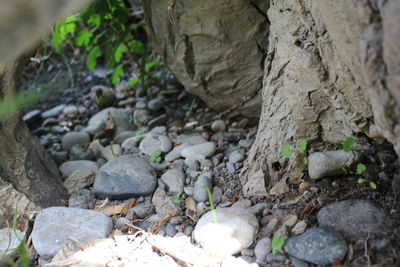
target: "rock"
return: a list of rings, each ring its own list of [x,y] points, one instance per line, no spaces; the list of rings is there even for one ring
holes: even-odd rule
[[[287,226],[290,227],[294,226],[297,222],[298,220],[298,216],[294,214],[290,214],[288,215],[284,218],[282,220],[282,224]]]
[[[135,109],[133,115],[133,119],[134,117],[135,124],[142,124],[148,121],[150,117],[149,112],[148,110],[140,109]]]
[[[85,160],[78,160],[76,161],[69,161],[62,164],[59,168],[59,170],[62,175],[62,176],[67,177],[76,171],[91,171],[97,172],[98,170],[98,166],[96,162]]]
[[[317,216],[319,225],[322,226],[328,226],[333,228],[342,234],[347,240],[355,241],[359,239],[364,239],[368,236],[371,238],[379,237],[383,236],[391,231],[391,227],[390,226],[384,210],[374,202],[369,200],[347,200],[343,201],[335,202],[324,207],[319,211]]]
[[[96,103],[98,107],[102,109],[103,108],[111,106],[116,102],[116,97],[112,89],[102,85],[96,85],[91,88],[90,97],[92,101]]]
[[[170,223],[168,223],[166,227],[165,232],[167,236],[172,237],[177,233],[177,230],[176,230],[174,225]]]
[[[311,188],[311,184],[307,182],[301,182],[299,185],[299,193],[304,193],[310,186]]]
[[[186,227],[183,232],[186,236],[191,236],[194,229],[192,225],[191,227],[190,225]]]
[[[82,130],[83,131],[87,132],[92,135],[93,135],[97,132],[93,132],[94,128],[98,129],[102,130],[101,129],[100,125],[105,125],[108,120],[110,114],[116,126],[115,129],[115,135],[117,135],[122,132],[127,131],[133,130],[133,126],[129,121],[128,115],[124,109],[119,109],[111,107],[103,110],[94,115],[89,121],[88,123],[88,127]],[[92,128],[88,128],[91,126],[92,126]]]
[[[115,136],[113,141],[116,143],[121,145],[123,142],[129,138],[136,136],[136,132],[134,131],[125,131],[123,132],[122,132]]]
[[[104,121],[100,120],[95,120],[97,121],[92,121],[88,126],[81,130],[83,132],[85,132],[91,135],[94,135],[101,132],[105,127],[106,125]]]
[[[342,260],[345,256],[347,251],[347,243],[339,233],[332,229],[328,228],[313,228],[308,230],[303,234],[289,238],[285,246],[285,251],[290,255],[299,259],[316,264],[324,265],[333,264],[338,259]]]
[[[102,154],[102,152],[104,148],[102,144],[101,145],[100,140],[96,139],[97,140],[92,141],[89,146],[89,148],[93,153],[93,154],[96,158],[101,156]]]
[[[236,172],[236,168],[235,167],[232,163],[228,162],[226,163],[226,167],[227,171],[231,174],[234,174]]]
[[[229,162],[233,164],[235,164],[235,163],[243,161],[245,158],[245,156],[237,150],[236,150],[232,152],[229,157]]]
[[[291,260],[291,262],[293,266],[294,267],[309,267],[308,263],[307,263],[303,261],[293,257]]]
[[[149,135],[142,140],[139,146],[140,151],[143,153],[150,156],[156,151],[159,149],[164,152],[169,152],[172,148],[172,143],[169,138],[163,135]]]
[[[6,256],[12,259],[13,257],[18,256],[18,254],[16,250],[24,240],[26,232],[21,232],[20,230],[16,229],[15,230],[11,228],[4,228],[0,230],[0,254],[1,256],[0,261],[0,265],[3,266],[8,266],[8,264],[6,264],[4,260],[4,256]]]
[[[267,237],[264,237],[259,240],[258,240],[254,249],[254,252],[257,262],[265,262],[267,254],[272,251],[271,239]]]
[[[157,189],[154,194],[152,199],[152,203],[154,204],[156,211],[159,216],[163,217],[169,214],[175,210],[176,208],[174,204],[172,202],[172,197],[167,196],[164,190],[157,188]]]
[[[39,121],[41,117],[41,111],[36,109],[28,112],[22,117],[22,120],[27,123],[28,126],[31,126]]]
[[[153,167],[145,160],[136,156],[128,155],[116,158],[103,165],[97,173],[93,187],[93,192],[103,198],[108,197],[116,199],[124,199],[132,197],[137,197],[143,195],[149,195],[153,193],[157,186],[157,178]]]
[[[136,218],[141,219],[143,219],[149,216],[154,213],[155,213],[155,207],[153,204],[147,203],[144,203],[137,205],[128,210],[127,212],[127,216],[129,216],[128,214],[133,213],[135,214]]]
[[[118,157],[123,154],[123,152],[121,146],[118,144],[113,144],[108,146],[107,146],[103,148],[102,152],[102,156],[108,161],[109,161],[117,157]]]
[[[346,174],[343,170],[343,168],[350,168],[360,160],[360,156],[354,152],[345,152],[341,150],[339,151],[331,151],[319,152],[311,153],[308,158],[309,160],[308,167],[308,171],[310,178],[314,179],[318,179],[323,177],[337,175],[342,175]]]
[[[158,116],[153,119],[149,120],[147,124],[150,127],[152,127],[164,125],[168,122],[168,115],[166,114],[162,114]]]
[[[165,183],[168,188],[168,192],[178,193],[182,193],[184,188],[185,182],[185,176],[182,170],[178,169],[170,169],[161,176],[161,180]]]
[[[306,231],[307,225],[306,221],[302,220],[302,221],[297,222],[295,226],[291,229],[292,234],[297,235],[304,233],[305,229]]]
[[[286,256],[284,255],[268,253],[266,257],[266,262],[270,263],[275,262],[276,262],[280,263],[285,261],[286,260]]]
[[[176,142],[179,143],[186,144],[195,145],[203,143],[206,143],[207,141],[202,135],[197,133],[192,133],[194,134],[187,134],[189,135],[182,134],[178,136]]]
[[[63,109],[63,113],[68,117],[70,118],[74,118],[79,112],[77,107],[72,105],[68,106]]]
[[[216,186],[214,186],[212,194],[214,205],[216,205],[220,203],[221,203],[223,194],[222,189]]]
[[[90,137],[88,133],[84,132],[69,132],[62,137],[62,145],[64,150],[70,150],[72,147],[73,146],[78,144],[83,146],[89,144],[90,142]]]
[[[108,236],[112,229],[112,222],[110,218],[102,213],[90,210],[61,207],[51,207],[41,211],[35,220],[32,235],[32,243],[39,255],[46,259],[53,257],[61,247],[68,245],[74,245],[74,241],[69,240],[71,237],[84,244],[94,240],[104,238]]]
[[[46,111],[41,114],[42,118],[47,119],[45,118],[55,117],[59,115],[64,109],[67,106],[63,104],[62,104]]]
[[[151,100],[147,103],[147,105],[148,109],[152,111],[156,111],[160,110],[163,106],[163,102],[162,99],[158,98],[156,98]]]
[[[131,137],[127,139],[123,142],[121,146],[124,150],[131,151],[135,149],[139,143],[144,137],[143,135],[141,135],[137,136]]]
[[[276,196],[282,195],[288,192],[289,192],[289,187],[286,182],[286,180],[287,179],[283,178],[281,180],[272,187],[269,193],[272,195],[278,195]]]
[[[280,225],[278,229],[274,232],[273,237],[274,238],[279,237],[277,236],[281,236],[285,237],[285,239],[287,238],[288,234],[287,226],[285,225]]]
[[[224,132],[226,129],[226,125],[224,121],[222,120],[218,120],[214,121],[211,125],[211,129],[215,132]]]
[[[211,191],[212,185],[211,177],[209,177],[205,175],[200,175],[194,185],[193,197],[196,202],[204,202],[208,200],[208,196],[207,192],[204,188],[204,187],[208,187]]]
[[[88,170],[84,171],[75,171],[70,175],[68,177],[64,182],[64,186],[67,190],[69,194],[71,194],[82,189],[87,187],[93,183],[95,175],[96,175],[94,171],[92,170]]]
[[[91,194],[90,190],[86,189],[80,189],[80,190],[73,193],[68,200],[68,206],[72,208],[75,208],[88,209],[90,203],[93,198]]]
[[[92,160],[94,156],[93,151],[84,149],[81,145],[73,145],[69,152],[69,156],[71,160]]]
[[[181,154],[182,150],[191,146],[188,144],[182,144],[178,146],[175,146],[167,155],[166,153],[165,159],[166,161],[171,162],[181,157]]]
[[[206,158],[202,155],[197,154],[195,155],[191,155],[184,160],[185,165],[190,168],[194,170],[199,170],[200,166],[200,161],[205,159]]]
[[[194,240],[204,248],[208,252],[215,255],[224,256],[229,256],[235,254],[248,247],[252,244],[259,228],[257,218],[249,212],[240,208],[220,208],[215,210],[216,216],[218,220],[218,224],[214,222],[212,212],[210,211],[201,217],[196,226],[193,235]]]
[[[50,155],[54,161],[55,161],[57,165],[61,165],[63,163],[67,161],[68,157],[68,152],[66,151],[52,151],[50,154]]]
[[[242,147],[246,148],[250,148],[254,141],[254,140],[245,139],[241,139],[238,144]]]
[[[206,158],[212,156],[214,153],[216,149],[216,147],[214,143],[212,142],[205,142],[207,143],[203,143],[196,145],[191,146],[186,148],[181,151],[181,156],[185,158],[186,158],[191,155],[195,155],[199,154],[205,156]]]
[[[233,204],[232,207],[236,208],[240,208],[247,209],[252,205],[251,201],[248,199],[242,199],[238,201]]]

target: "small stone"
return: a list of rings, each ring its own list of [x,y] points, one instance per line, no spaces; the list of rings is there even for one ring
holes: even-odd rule
[[[222,189],[216,186],[213,189],[212,195],[213,197],[213,201],[216,206],[218,204],[221,203],[222,199],[222,195],[223,195]]]
[[[188,187],[184,187],[184,193],[189,196],[193,196],[194,190],[194,188],[190,186]]]
[[[175,146],[167,155],[166,153],[165,159],[166,161],[171,162],[181,157],[181,154],[182,150],[190,146],[189,144],[182,144],[178,146]]]
[[[248,257],[254,256],[254,251],[251,249],[246,248],[241,250],[241,255],[244,256],[250,256]]]
[[[4,260],[3,256],[8,256],[9,258],[13,258],[13,257],[18,255],[15,250],[18,248],[25,238],[25,236],[26,232],[21,232],[20,230],[16,229],[15,230],[11,228],[4,228],[0,230],[0,254],[3,258],[0,258],[0,265],[3,266],[7,266],[9,265],[4,262]]]
[[[245,156],[237,150],[236,150],[232,152],[229,157],[229,162],[233,164],[238,163],[236,162],[240,162],[244,160]]]
[[[178,169],[170,169],[161,176],[161,180],[165,183],[168,188],[169,193],[170,192],[177,193],[182,193],[184,188],[185,178],[185,176],[182,170]]]
[[[304,233],[305,229],[306,231],[307,225],[306,221],[303,220],[296,223],[296,224],[291,231],[293,233],[291,234],[298,235]]]
[[[91,170],[87,170],[85,171],[75,171],[70,175],[68,177],[64,182],[64,186],[67,190],[69,195],[86,187],[87,187],[93,183],[96,173]]]
[[[87,150],[82,147],[83,146],[77,145],[75,145],[70,149],[69,154],[71,160],[92,160],[94,156],[93,152],[91,150]]]
[[[212,161],[208,159],[203,159],[205,160],[200,160],[200,168],[203,170],[211,170],[213,166],[213,165]]]
[[[200,165],[199,163],[200,161],[205,159],[204,155],[201,155],[197,154],[195,155],[191,155],[185,159],[185,165],[194,170],[199,170]]]
[[[74,118],[79,112],[77,107],[72,105],[68,106],[63,109],[63,113],[68,117],[70,118]]]
[[[174,226],[173,224],[169,223],[168,223],[166,227],[165,232],[167,236],[172,237],[177,233],[177,231]]]
[[[91,195],[91,194],[90,190],[86,189],[80,189],[72,194],[68,200],[68,206],[72,208],[75,208],[88,209],[90,203],[93,198]]]
[[[309,264],[305,262],[294,257],[292,257],[291,262],[293,266],[294,267],[309,267]]]
[[[289,255],[315,264],[326,265],[335,263],[337,259],[341,260],[345,257],[348,247],[346,242],[340,234],[332,229],[328,228],[313,228],[308,230],[303,234],[289,238],[286,243],[285,250]]]
[[[140,142],[142,139],[143,141],[144,136],[135,136],[127,139],[123,142],[121,146],[124,150],[131,151],[135,149]]]
[[[298,216],[293,214],[291,214],[287,215],[282,221],[282,225],[283,224],[287,226],[290,227],[294,226],[297,222],[298,220]]]
[[[273,237],[275,238],[279,236],[283,236],[283,237],[287,238],[288,234],[287,226],[286,225],[282,225],[274,232]]]
[[[272,187],[269,193],[272,195],[282,195],[288,192],[289,192],[289,187],[286,182],[286,180],[287,179],[283,178],[281,180]]]
[[[286,256],[284,255],[268,253],[266,257],[266,262],[270,263],[274,262],[278,262],[280,263],[285,261],[286,260]]]
[[[103,148],[102,152],[102,156],[108,161],[109,161],[120,156],[123,152],[121,146],[118,144],[113,144],[108,146],[107,146]]]
[[[114,227],[119,230],[122,231],[128,227],[131,223],[128,219],[124,217],[121,217],[117,219],[115,223]]]
[[[259,239],[254,249],[254,253],[258,262],[264,262],[266,261],[266,257],[269,252],[271,252],[272,248],[271,238],[266,237]]]
[[[191,146],[186,148],[182,150],[181,155],[182,157],[186,158],[190,156],[191,155],[195,155],[199,154],[205,156],[206,158],[212,156],[214,153],[216,149],[216,147],[214,143],[212,142],[205,142],[207,143],[203,143],[196,145]]]
[[[250,148],[253,143],[253,140],[245,139],[241,139],[238,144],[242,147],[246,148]]]
[[[167,196],[165,191],[159,188],[158,187],[154,194],[152,199],[152,203],[154,204],[157,214],[163,217],[169,214],[175,210],[176,208],[172,201],[172,197],[168,196]]]
[[[153,204],[149,203],[143,203],[133,207],[127,211],[127,218],[128,216],[133,217],[129,214],[133,214],[132,213],[139,219],[143,219],[149,216],[154,213],[155,213],[155,207]]]
[[[28,112],[22,117],[23,121],[27,123],[30,127],[31,126],[39,121],[41,116],[41,111],[36,109]]]
[[[176,142],[179,143],[186,144],[195,145],[203,143],[206,143],[207,141],[202,135],[197,133],[193,133],[193,134],[186,135],[182,134],[178,136]]]
[[[159,149],[163,152],[169,152],[172,148],[172,143],[168,137],[167,136],[159,135],[149,135],[143,139],[140,143],[139,148],[141,151],[143,153],[150,156],[156,151]]]
[[[94,240],[104,238],[108,236],[112,229],[112,222],[110,218],[102,213],[91,210],[61,207],[51,207],[41,211],[35,220],[32,235],[32,243],[39,255],[46,259],[52,258],[62,246],[73,246],[75,242],[70,240],[71,237],[83,244],[88,243]]]
[[[136,132],[134,131],[125,131],[120,133],[114,137],[114,142],[121,145],[123,142],[129,138],[136,136]]]
[[[226,165],[227,171],[232,174],[234,174],[236,171],[235,167],[231,162],[227,162]]]
[[[193,197],[196,202],[204,202],[208,200],[208,197],[207,190],[204,189],[205,187],[212,188],[212,183],[211,178],[205,175],[200,175],[194,185],[194,190]]]
[[[69,161],[62,164],[59,168],[60,174],[61,172],[62,176],[67,177],[76,171],[92,171],[97,172],[98,170],[98,166],[96,162],[85,160],[78,160],[76,161]]]
[[[82,146],[86,145],[90,143],[90,135],[85,132],[70,132],[63,136],[62,141],[62,145],[64,150],[69,150],[71,149],[73,145],[82,145]]]
[[[62,104],[46,111],[41,114],[42,118],[47,119],[45,118],[55,117],[59,115],[64,109],[67,106],[63,104]]]
[[[102,110],[93,116],[88,122],[88,127],[87,127],[81,131],[87,132],[92,135],[102,130],[102,128],[111,117],[115,125],[115,134],[117,135],[122,132],[132,130],[133,126],[130,122],[129,124],[129,119],[127,113],[124,109],[119,109],[111,107]]]
[[[148,109],[153,111],[157,111],[161,109],[163,107],[163,103],[162,99],[156,98],[151,100],[147,103],[147,105]]]
[[[196,205],[196,209],[198,213],[203,213],[203,211],[205,211],[207,207],[205,203],[204,202],[200,202]]]
[[[150,119],[149,111],[144,109],[135,109],[133,115],[134,121],[139,124],[142,124],[146,122]]]
[[[194,229],[193,226],[189,226],[191,225],[187,226],[184,230],[184,234],[187,236],[191,236]]]
[[[233,204],[232,207],[236,208],[240,208],[247,209],[252,205],[251,201],[248,199],[242,199],[238,201]]]
[[[266,203],[257,203],[256,205],[252,206],[251,207],[246,210],[248,210],[252,213],[257,216],[262,214],[264,210],[264,209],[268,207],[268,204]]]
[[[226,125],[224,121],[222,120],[217,120],[212,123],[211,128],[214,132],[224,132],[226,129]]]

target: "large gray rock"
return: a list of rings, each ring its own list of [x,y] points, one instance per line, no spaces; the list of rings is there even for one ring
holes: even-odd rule
[[[63,149],[68,151],[69,150],[75,145],[86,145],[90,143],[90,137],[88,133],[84,132],[69,132],[62,137],[62,143]]]
[[[149,195],[153,193],[157,186],[157,178],[153,167],[145,160],[136,156],[129,155],[127,156],[121,156],[110,161],[101,167],[97,174],[93,187],[93,192],[103,198],[108,197],[116,199],[123,199],[133,197],[138,197],[144,195]]]
[[[71,237],[76,239],[82,243],[87,243],[94,240],[104,238],[111,232],[113,223],[110,218],[102,213],[90,210],[61,207],[52,207],[44,210],[36,217],[32,233],[32,242],[36,250],[43,258],[48,259],[54,256],[61,247],[73,244],[74,241],[70,240]]]
[[[75,161],[71,161],[63,163],[59,168],[59,170],[62,175],[62,176],[66,177],[70,176],[73,172],[78,171],[90,171],[97,172],[98,168],[98,166],[96,162],[85,160],[77,160]]]
[[[215,222],[211,211],[202,216],[198,222],[193,232],[193,239],[207,251],[212,254],[222,256],[229,256],[237,253],[243,249],[248,248],[253,243],[259,228],[258,220],[254,215],[245,209],[237,208],[220,208],[215,210],[218,223]]]

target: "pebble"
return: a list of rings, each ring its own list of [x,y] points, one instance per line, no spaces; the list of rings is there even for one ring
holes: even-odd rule
[[[150,117],[149,112],[148,110],[142,109],[135,109],[133,115],[134,120],[136,123],[137,124],[142,124],[148,121]]]
[[[170,223],[168,223],[166,227],[165,232],[167,236],[172,237],[177,233],[177,230],[176,230],[174,225]]]
[[[242,153],[237,150],[236,150],[232,152],[229,157],[229,162],[233,164],[243,161],[245,157]]]
[[[191,236],[194,229],[192,225],[191,227],[190,225],[186,227],[183,232],[186,236]]]
[[[248,210],[252,213],[257,216],[262,215],[262,214],[264,210],[264,209],[268,207],[268,204],[266,203],[258,203],[253,206],[250,207],[246,210]]]
[[[227,162],[226,165],[227,171],[232,174],[234,174],[236,171],[235,167],[231,162]]]
[[[73,145],[69,152],[69,156],[71,160],[92,160],[94,156],[93,152],[91,150],[87,150],[85,149],[80,145]]]
[[[193,196],[194,200],[197,202],[204,202],[208,200],[208,197],[207,190],[204,189],[204,187],[208,187],[211,191],[212,185],[211,177],[204,175],[200,175],[194,185]]]
[[[283,237],[287,238],[288,234],[288,230],[286,225],[280,225],[278,229],[274,232],[273,236],[274,238],[279,236],[283,236]]]
[[[241,252],[240,252],[242,256],[247,256],[251,257],[254,256],[254,251],[253,249],[245,248],[246,249],[242,249]]]
[[[196,145],[195,145],[185,148],[181,151],[181,156],[185,158],[189,157],[191,155],[195,155],[199,154],[202,155],[207,158],[213,155],[216,149],[216,147],[214,143],[212,142],[205,142],[207,143],[203,143]]]
[[[254,249],[254,252],[257,262],[264,262],[266,261],[266,257],[269,252],[271,252],[272,248],[272,243],[271,239],[267,237],[264,237],[259,240],[258,240]]]
[[[89,144],[90,142],[90,137],[88,133],[84,132],[69,132],[62,137],[62,146],[64,150],[70,150],[72,147],[73,146],[78,144],[83,146]]]
[[[177,138],[176,142],[178,143],[194,145],[205,143],[208,141],[202,136],[203,135],[196,133],[192,133],[194,134],[186,134],[188,135],[182,134],[177,137]]]
[[[67,190],[69,195],[84,188],[87,187],[92,184],[95,176],[95,173],[91,170],[87,170],[85,171],[75,171],[70,175],[68,177],[64,182],[64,186]]]
[[[128,115],[124,109],[119,109],[111,107],[102,110],[94,115],[88,122],[88,127],[87,127],[81,131],[87,132],[92,135],[103,128],[110,114],[115,124],[115,134],[117,135],[122,132],[127,131],[133,130],[133,125],[129,121]],[[93,128],[87,128],[91,126]]]
[[[61,207],[51,207],[41,211],[35,220],[32,233],[32,239],[33,245],[39,255],[46,259],[52,258],[62,246],[68,245],[69,246],[75,243],[69,239],[72,237],[76,239],[81,243],[85,244],[97,239],[106,238],[112,229],[112,222],[110,218],[102,213],[91,210]]]
[[[68,117],[70,118],[74,118],[79,112],[77,107],[72,105],[68,106],[63,109],[63,113]]]
[[[135,149],[140,142],[145,137],[142,135],[137,136],[131,137],[127,139],[123,142],[121,146],[124,150],[131,151]]]
[[[143,219],[149,216],[154,213],[155,213],[155,207],[153,204],[149,203],[143,203],[133,207],[127,211],[127,217],[132,217],[132,213],[134,214],[136,218],[141,219]]]
[[[200,161],[205,159],[204,155],[197,154],[195,155],[191,155],[187,157],[184,161],[185,165],[194,170],[199,170],[200,168]]]
[[[266,257],[266,262],[270,263],[274,262],[278,262],[281,263],[285,261],[286,260],[286,256],[285,255],[277,254],[268,253]]]
[[[93,187],[93,192],[102,198],[108,197],[116,199],[126,199],[132,197],[137,197],[143,195],[150,195],[156,190],[157,184],[157,178],[153,167],[145,160],[137,156],[125,155],[114,159],[108,162],[103,166],[100,169],[97,174]]]
[[[306,231],[307,225],[307,224],[305,220],[304,220],[297,222],[294,227],[293,227],[291,231],[293,233],[291,234],[298,235],[304,233],[305,229]]]
[[[167,155],[166,153],[165,159],[166,161],[171,162],[181,157],[181,154],[182,150],[188,147],[190,147],[190,144],[185,143],[178,146],[175,146]]]
[[[308,230],[304,233],[298,236],[295,236],[288,239],[285,246],[285,251],[290,255],[299,259],[316,264],[325,265],[336,263],[337,258],[341,260],[345,257],[347,250],[347,243],[339,233],[332,229],[328,228],[313,228]]]
[[[301,182],[299,185],[299,190],[298,188],[299,193],[304,193],[310,186],[311,188],[311,184],[307,182]]]
[[[129,138],[136,136],[136,132],[134,131],[124,131],[120,133],[114,137],[113,141],[116,143],[121,145],[126,140]]]
[[[115,223],[114,228],[119,230],[122,231],[127,228],[127,226],[131,225],[131,221],[124,217],[121,217],[117,219]]]
[[[172,148],[172,143],[168,137],[163,135],[147,135],[140,143],[139,148],[141,152],[145,154],[150,156],[156,151],[160,149],[161,149],[162,152],[169,152]]]
[[[222,189],[216,186],[215,186],[212,193],[214,205],[216,205],[220,203],[221,203],[223,194]]]
[[[114,144],[107,146],[103,148],[102,152],[102,156],[108,161],[109,161],[122,155],[123,153],[123,151],[120,145],[118,144]]]
[[[0,265],[3,266],[9,266],[2,261],[4,260],[3,256],[7,256],[11,258],[18,255],[17,254],[15,250],[16,249],[17,249],[23,240],[24,240],[26,232],[23,232],[17,229],[8,228],[4,228],[0,230],[0,254],[3,258],[0,258]]]
[[[80,189],[72,194],[69,198],[68,201],[68,206],[72,208],[75,208],[88,209],[90,203],[93,198],[91,194],[90,190],[86,189]]]
[[[224,132],[226,129],[226,125],[224,121],[222,120],[218,120],[214,121],[211,125],[211,129],[215,132]]]
[[[294,257],[291,258],[291,262],[293,266],[294,267],[307,267],[309,266],[308,263],[305,262]]]
[[[62,164],[59,168],[59,170],[62,175],[62,176],[67,177],[76,171],[92,171],[96,172],[98,171],[98,167],[97,163],[93,161],[83,160],[78,160],[74,161],[69,161]]]
[[[361,239],[367,238],[368,235],[371,238],[383,236],[391,231],[390,221],[386,219],[386,214],[384,210],[374,202],[370,200],[346,200],[344,201],[334,202],[324,207],[319,211],[317,216],[319,225],[331,227],[340,232],[343,236],[349,240],[354,241]]]
[[[178,169],[170,169],[165,172],[161,177],[161,179],[165,184],[168,188],[168,192],[178,193],[182,193],[184,189],[185,181],[185,175],[182,170]]]
[[[236,208],[240,208],[247,209],[252,206],[251,200],[247,199],[242,199],[238,201],[233,204],[232,207]]]
[[[287,215],[284,219],[283,217],[282,224],[283,224],[289,227],[293,227],[297,222],[298,220],[298,216],[293,214],[291,214]]]
[[[175,210],[176,208],[172,201],[172,197],[168,196],[167,196],[165,191],[159,188],[157,188],[152,198],[152,203],[154,204],[157,215],[163,217],[169,214]]]
[[[253,140],[245,139],[241,139],[238,144],[242,147],[246,148],[250,148],[253,143]]]
[[[152,111],[156,111],[160,110],[163,106],[163,100],[159,98],[155,98],[155,99],[150,100],[147,104],[148,109]]]
[[[218,223],[214,223],[212,212],[210,211],[201,217],[196,226],[193,235],[194,240],[210,253],[221,256],[229,256],[235,254],[248,247],[252,244],[259,229],[257,218],[252,214],[244,209],[238,208],[217,208],[215,212],[218,219]]]
[[[55,117],[59,115],[64,109],[67,106],[63,104],[62,104],[60,105],[59,105],[42,113],[41,116],[42,118],[47,119],[45,118]]]
[[[39,120],[41,116],[41,111],[36,109],[28,112],[22,117],[23,121],[27,123],[30,126],[39,121]]]

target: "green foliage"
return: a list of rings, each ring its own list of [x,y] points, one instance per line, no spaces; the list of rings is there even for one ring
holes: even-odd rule
[[[171,200],[171,202],[175,204],[178,204],[182,201],[179,199],[181,195],[181,192],[177,193]]]
[[[291,148],[290,144],[286,144],[282,147],[281,152],[281,154],[285,157],[290,158],[292,156],[293,152]]]
[[[195,104],[195,100],[194,98],[190,106],[183,106],[183,110],[185,111],[185,117],[190,117],[193,111],[193,108]]]
[[[160,163],[162,160],[161,156],[162,152],[162,150],[160,149],[155,150],[152,154],[151,153],[150,160],[151,162]]]
[[[299,153],[301,154],[305,154],[306,149],[307,145],[307,140],[303,139],[299,139],[297,142],[298,148]]]
[[[302,161],[304,165],[308,165],[308,159],[306,155],[306,150],[308,142],[304,139],[299,139],[297,142],[297,149],[298,153],[302,155]],[[281,151],[281,155],[287,158],[289,158],[293,155],[294,151],[292,149],[290,144],[286,144],[282,147]]]
[[[207,191],[207,193],[209,201],[212,214],[214,223],[218,223],[218,221],[215,210],[213,202],[213,199],[212,194],[209,188],[205,186],[205,187],[202,188]]]
[[[376,183],[369,181],[369,182],[365,179],[361,177],[360,176],[357,180],[358,185],[359,184],[362,184],[368,182],[369,185],[374,191],[375,189],[376,191],[377,187]],[[366,165],[361,163],[358,163],[356,169],[356,174],[359,175],[360,175],[366,171]]]
[[[360,175],[365,172],[366,168],[366,165],[365,165],[361,163],[357,164],[356,174],[359,175]]]
[[[276,236],[278,237],[274,237],[272,240],[271,247],[272,245],[272,253],[275,254],[282,248],[285,243],[286,240],[284,236]]]
[[[352,151],[352,147],[355,142],[355,139],[354,138],[350,136],[351,137],[347,137],[341,144],[342,146],[342,150],[346,152],[348,152]]]

